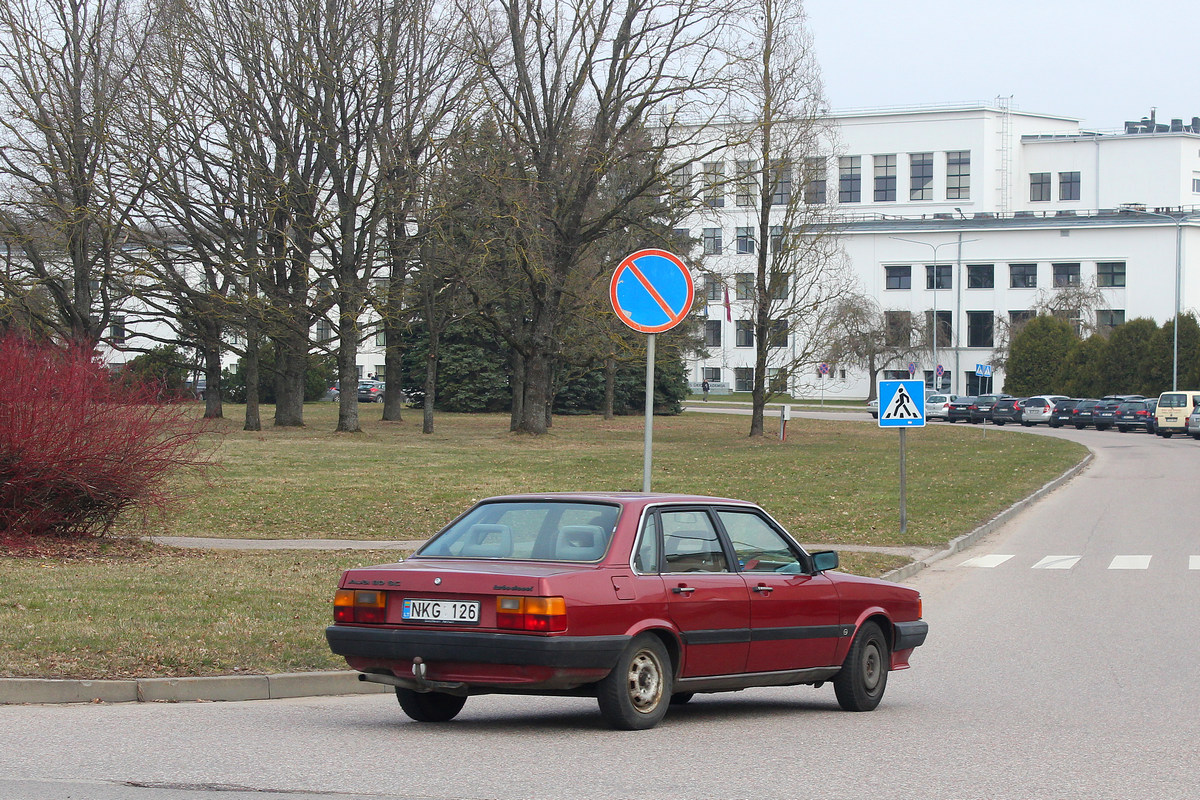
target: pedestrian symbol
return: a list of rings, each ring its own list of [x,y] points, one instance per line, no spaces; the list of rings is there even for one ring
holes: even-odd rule
[[[880,427],[921,427],[925,424],[924,401],[924,382],[920,380],[900,381],[879,381],[879,396],[880,406],[879,423]]]

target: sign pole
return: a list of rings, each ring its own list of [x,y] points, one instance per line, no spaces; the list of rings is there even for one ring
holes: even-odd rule
[[[648,334],[647,339],[647,360],[645,406],[644,460],[642,490],[647,494],[651,491],[652,442],[653,438],[653,407],[655,356],[655,334]]]
[[[900,503],[899,511],[900,515],[900,535],[906,534],[907,525],[906,493],[906,428],[899,428],[899,469]]]

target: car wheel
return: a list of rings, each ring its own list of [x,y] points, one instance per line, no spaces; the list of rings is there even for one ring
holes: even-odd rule
[[[672,694],[670,701],[670,705],[682,705],[686,704],[692,700],[694,696],[695,692],[680,692]]]
[[[993,420],[993,424],[997,426],[1002,426],[1006,424],[1004,421],[1001,421]]]
[[[878,706],[885,691],[890,660],[888,644],[878,625],[868,621],[861,627],[854,640],[841,669],[833,680],[837,700],[842,709],[849,711],[870,711]]]
[[[1101,431],[1105,431],[1111,426],[1107,425],[1103,425],[1099,424],[1097,425],[1096,426],[1096,430]]]
[[[1117,430],[1121,433],[1126,433],[1130,430],[1128,426],[1117,426]]]
[[[1074,426],[1079,430],[1083,430],[1086,426],[1087,425],[1083,425],[1077,424]]]
[[[621,655],[612,671],[599,682],[597,697],[601,713],[613,728],[624,730],[645,730],[653,727],[663,718],[670,704],[672,679],[670,659],[662,642],[654,635],[644,634],[635,638]]]
[[[401,687],[396,687],[396,695],[402,710],[412,719],[419,722],[444,722],[453,719],[462,709],[466,701],[466,697],[436,692],[419,692]]]
[[[1022,421],[1021,424],[1024,427],[1032,427],[1035,423],[1027,421]]]

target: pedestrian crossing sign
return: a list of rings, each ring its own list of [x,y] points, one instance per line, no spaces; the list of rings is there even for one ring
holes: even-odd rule
[[[924,390],[924,380],[881,380],[878,385],[879,409],[878,423],[880,427],[923,427],[925,423]]]

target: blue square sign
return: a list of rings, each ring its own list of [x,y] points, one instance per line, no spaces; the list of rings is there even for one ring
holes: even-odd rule
[[[925,423],[925,407],[924,402],[925,386],[923,380],[881,380],[878,385],[879,409],[878,426],[883,427],[923,427]]]

